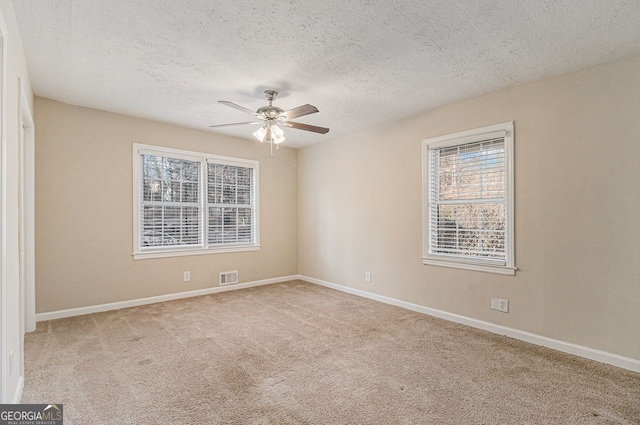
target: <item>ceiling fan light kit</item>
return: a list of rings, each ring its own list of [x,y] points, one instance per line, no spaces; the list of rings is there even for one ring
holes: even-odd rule
[[[252,134],[255,138],[261,142],[271,142],[277,145],[285,141],[284,132],[281,128],[274,124],[270,126],[266,124]],[[275,147],[278,148],[278,146]]]
[[[284,136],[284,131],[279,125],[285,127],[298,129],[322,134],[326,134],[330,128],[321,127],[290,121],[290,119],[319,112],[315,106],[307,104],[285,111],[278,107],[272,105],[273,101],[277,96],[277,91],[271,90],[265,90],[265,96],[270,105],[261,107],[254,112],[249,109],[228,101],[218,101],[220,103],[249,114],[261,120],[259,121],[214,125],[209,127],[221,127],[241,125],[252,125],[263,124],[257,131],[253,132],[253,136],[261,142],[266,142],[270,143],[271,149],[271,155],[273,158],[273,144],[278,149],[280,144],[286,140]]]

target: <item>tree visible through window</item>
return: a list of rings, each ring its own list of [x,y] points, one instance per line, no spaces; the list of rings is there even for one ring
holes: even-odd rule
[[[208,183],[208,213],[209,223],[208,238],[209,244],[242,243],[250,242],[252,235],[252,207],[251,203],[252,169],[221,164],[209,163],[207,167]]]
[[[197,245],[201,243],[200,236],[201,211],[200,202],[200,163],[195,161],[152,155],[142,155],[142,209],[141,246],[147,247]]]
[[[437,235],[432,246],[432,251],[438,253],[499,259],[504,259],[505,215],[505,182],[504,139],[501,138],[440,149],[434,152],[434,165],[438,171],[438,182],[432,186],[431,193],[432,201],[436,207],[432,218]]]
[[[141,145],[133,145],[136,152],[134,166],[137,177],[135,202],[137,231],[134,237],[134,254],[142,258],[145,253],[178,251],[203,249],[208,250],[258,247],[257,218],[257,162]]]
[[[503,268],[500,272],[512,274],[513,268],[512,192],[513,178],[510,165],[512,161],[513,129],[511,123],[425,140],[425,201],[425,252],[422,259],[425,264],[445,265],[451,267],[461,264]],[[489,272],[485,267],[475,267]]]

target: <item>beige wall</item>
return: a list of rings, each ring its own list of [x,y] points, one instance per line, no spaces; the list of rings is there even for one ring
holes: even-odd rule
[[[20,331],[21,313],[20,307],[19,262],[19,213],[18,202],[20,159],[19,147],[20,131],[20,91],[18,79],[22,78],[24,94],[29,108],[33,108],[33,95],[27,71],[26,59],[15,15],[11,1],[4,0],[0,2],[0,12],[6,26],[6,35],[7,44],[5,76],[6,86],[4,119],[4,132],[6,147],[5,156],[2,160],[4,165],[3,200],[6,213],[0,250],[4,249],[0,283],[2,287],[0,298],[2,315],[1,326],[2,341],[1,348],[2,365],[0,372],[2,380],[2,403],[11,402],[19,394],[22,374],[21,368],[23,353],[22,336]],[[12,367],[10,367],[9,356],[12,352]]]
[[[392,124],[303,149],[298,153],[299,272],[303,275],[613,353],[640,360],[640,56],[546,80],[506,89],[475,99],[453,104]],[[515,277],[421,265],[421,143],[423,139],[508,121],[515,121],[516,213],[516,265],[520,268]],[[510,311],[507,315],[489,309],[491,296],[510,299]],[[372,272],[372,283],[364,283],[364,271]]]
[[[640,56],[509,89],[418,115],[413,118],[296,151],[282,148],[272,160],[266,147],[253,142],[36,98],[36,252],[37,312],[43,312],[139,298],[216,286],[219,271],[239,269],[242,282],[296,274],[296,273],[640,360],[640,261],[638,212],[640,203]],[[261,251],[132,261],[132,191],[131,143],[143,143],[260,160]],[[520,268],[515,277],[421,265],[421,139],[513,120],[516,126],[516,265]],[[491,296],[510,299],[508,315],[488,309]],[[191,270],[191,283],[182,283],[182,271]],[[364,283],[364,271],[372,272],[373,282]]]
[[[273,159],[269,157],[269,147],[255,142],[71,105],[36,97],[36,290],[37,312],[46,312],[160,295],[218,286],[218,272],[238,269],[241,283],[271,278],[297,274],[297,150],[284,148],[277,151]],[[141,143],[256,160],[260,161],[260,218],[262,247],[259,251],[138,260],[132,260],[132,143]],[[182,282],[183,271],[191,271],[191,282]]]

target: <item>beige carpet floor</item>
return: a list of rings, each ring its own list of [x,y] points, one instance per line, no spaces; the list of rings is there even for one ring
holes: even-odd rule
[[[22,403],[64,403],[65,424],[558,424],[640,424],[640,374],[609,366],[303,282],[295,281],[72,318],[38,323],[37,331],[26,336],[26,383]]]

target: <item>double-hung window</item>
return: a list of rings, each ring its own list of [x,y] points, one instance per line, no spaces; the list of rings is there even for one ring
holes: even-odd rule
[[[146,145],[133,144],[134,189],[133,193],[134,215],[134,259],[250,250],[259,249],[258,212],[258,162],[254,161]]]
[[[514,256],[514,235],[513,214],[514,210],[513,139],[513,122],[497,125],[429,139],[423,141],[423,166],[424,170],[423,185],[423,264],[460,268],[515,275]]]

